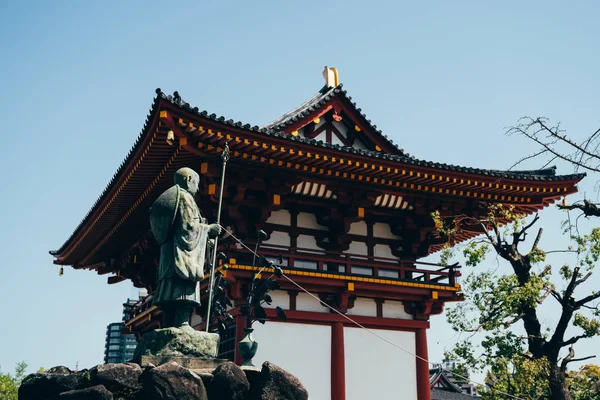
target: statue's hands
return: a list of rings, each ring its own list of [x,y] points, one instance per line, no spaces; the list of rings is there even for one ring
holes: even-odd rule
[[[222,231],[222,229],[220,225],[218,224],[211,224],[210,223],[209,228],[210,233],[217,235],[219,235]]]

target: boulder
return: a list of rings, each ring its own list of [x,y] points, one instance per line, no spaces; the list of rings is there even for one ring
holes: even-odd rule
[[[213,379],[207,387],[207,391],[210,399],[231,400],[244,400],[248,394],[250,387],[249,382],[243,370],[232,362],[228,362],[217,367],[212,373]]]
[[[96,385],[91,387],[83,389],[77,390],[68,391],[61,394],[57,399],[64,400],[113,400],[113,394],[109,391],[102,385]]]
[[[89,371],[83,370],[77,373],[72,373],[64,367],[56,367],[51,369],[44,373],[37,373],[31,374],[24,378],[18,391],[20,400],[39,400],[51,398],[63,392],[84,388],[90,385]],[[66,373],[61,373],[65,371],[69,371]]]
[[[208,400],[207,393],[201,378],[193,372],[174,363],[167,363],[154,368],[147,368],[142,375],[143,388],[141,393],[143,400],[178,400],[182,399],[191,400]]]
[[[130,396],[141,389],[140,377],[142,373],[142,369],[139,365],[131,363],[123,364],[102,364],[95,367],[90,370],[91,380],[91,385],[102,385],[108,390],[117,395],[124,397]]]
[[[308,393],[299,379],[281,368],[267,361],[263,365],[261,371],[256,378],[251,389],[250,400],[308,400]]]
[[[68,368],[64,366],[56,366],[51,368],[46,371],[43,372],[46,374],[59,374],[63,375],[72,373],[72,371]]]
[[[214,371],[211,369],[190,369],[191,371],[200,377],[207,391],[208,394],[209,390],[209,386],[211,385],[213,378],[214,378],[212,372]]]

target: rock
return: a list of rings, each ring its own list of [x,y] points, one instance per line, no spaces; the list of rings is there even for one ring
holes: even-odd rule
[[[119,396],[127,397],[140,390],[141,386],[139,379],[142,373],[140,365],[129,363],[123,364],[102,364],[95,367],[90,370],[91,376],[91,385],[103,385],[106,389]]]
[[[58,398],[62,400],[113,400],[113,394],[109,391],[102,385],[97,385],[84,389],[68,391],[61,394]]]
[[[215,358],[218,353],[219,339],[219,335],[215,333],[210,333],[197,331],[187,325],[181,328],[172,328],[156,329],[143,335],[135,351],[134,358],[136,362],[140,362],[142,355],[151,356],[186,356]]]
[[[63,375],[72,373],[72,371],[68,368],[64,366],[55,366],[44,372],[46,374],[63,374]]]
[[[191,400],[207,400],[208,398],[202,379],[195,373],[174,363],[167,363],[155,368],[147,369],[142,375],[143,388],[141,393],[144,400],[178,400],[182,399]]]
[[[281,368],[267,361],[263,365],[261,371],[253,384],[251,391],[250,400],[308,400],[308,393],[299,379]]]
[[[243,370],[232,362],[228,362],[214,369],[212,374],[213,378],[210,384],[207,388],[207,391],[210,399],[231,400],[244,400],[248,394],[250,387],[249,382]]]
[[[255,386],[256,383],[259,377],[261,371],[259,368],[255,367],[242,367],[243,372],[244,372],[251,387]]]
[[[211,384],[214,377],[213,378],[212,370],[206,369],[190,369],[190,370],[201,378],[204,385],[207,391],[208,394],[209,391],[209,387]]]
[[[24,378],[19,389],[19,400],[34,400],[49,399],[63,392],[84,388],[90,385],[89,371],[83,370],[77,373],[71,373],[66,367],[56,367],[49,370],[54,372],[48,373],[37,373],[31,374]],[[58,371],[69,371],[63,374]]]

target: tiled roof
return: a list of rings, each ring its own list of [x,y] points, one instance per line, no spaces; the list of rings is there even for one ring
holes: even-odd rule
[[[55,256],[61,254],[72,241],[82,230],[86,223],[90,221],[102,202],[111,192],[126,170],[135,160],[137,154],[143,150],[143,144],[150,135],[150,126],[156,117],[162,99],[182,109],[221,124],[294,142],[303,143],[318,147],[329,148],[347,153],[376,158],[435,169],[466,173],[502,178],[545,181],[577,180],[583,178],[586,174],[556,175],[554,167],[546,169],[533,171],[503,171],[472,168],[422,160],[412,157],[396,146],[400,154],[389,154],[337,145],[284,133],[280,129],[300,118],[312,108],[322,107],[332,96],[339,95],[351,102],[351,97],[347,96],[346,91],[342,90],[342,84],[336,87],[321,91],[311,99],[295,109],[263,127],[237,121],[205,111],[200,111],[198,107],[193,107],[182,99],[177,91],[172,95],[167,95],[160,89],[156,90],[157,95],[147,117],[143,128],[133,146],[92,207],[70,236],[59,249],[49,253]],[[393,143],[368,120],[355,103],[351,103],[358,113],[362,115],[371,128],[389,142]]]
[[[386,141],[402,155],[407,156],[410,155],[398,146],[371,122],[357,105],[343,88],[343,84],[339,84],[338,86],[329,88],[324,87],[310,99],[294,109],[264,126],[268,133],[273,133],[278,132],[290,124],[300,120],[312,112],[324,106],[337,95],[341,97],[351,104],[355,112],[360,115],[372,131]]]
[[[455,393],[439,389],[433,388],[435,389],[431,389],[431,400],[473,400],[478,398],[467,394],[459,393]]]
[[[399,149],[404,155],[396,155],[344,146],[287,134],[281,131],[282,128],[305,115],[310,107],[321,107],[325,98],[330,98],[332,93],[345,93],[340,85],[318,94],[294,110],[271,122],[263,128],[212,114],[207,111],[201,111],[196,107],[192,107],[181,99],[176,91],[173,96],[164,94],[159,88],[156,92],[159,96],[175,105],[205,117],[224,124],[252,131],[260,132],[266,135],[284,139],[294,142],[298,142],[337,150],[345,152],[425,167],[508,179],[518,179],[542,181],[553,181],[581,179],[587,175],[583,173],[566,175],[556,175],[556,167],[550,167],[545,169],[521,171],[509,171],[474,168],[461,166],[418,159]]]

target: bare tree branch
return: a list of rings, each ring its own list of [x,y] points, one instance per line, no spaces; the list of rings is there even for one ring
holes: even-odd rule
[[[586,304],[599,298],[600,298],[600,292],[596,292],[576,302],[575,305],[578,308]]]
[[[558,205],[558,208],[566,210],[572,210],[577,209],[583,212],[584,216],[593,216],[600,217],[600,208],[598,208],[596,204],[591,202],[587,200],[583,200],[584,204],[580,204],[576,203],[572,205]]]

